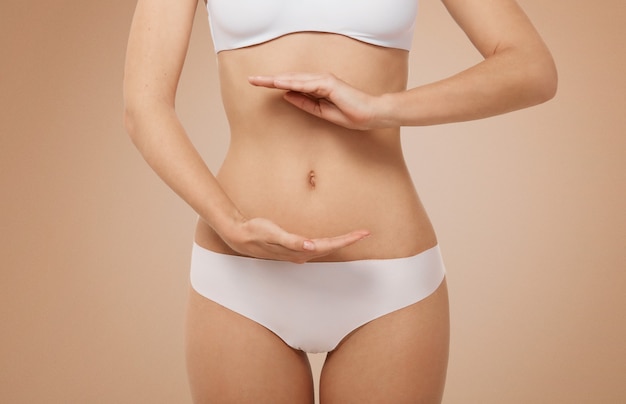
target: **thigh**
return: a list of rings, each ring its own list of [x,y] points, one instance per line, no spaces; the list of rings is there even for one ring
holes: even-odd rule
[[[323,368],[320,383],[320,396],[322,404],[340,403],[392,403],[396,404],[407,403],[441,403],[447,368],[449,337],[449,322],[447,289],[445,279],[441,286],[427,298],[410,306],[388,314],[370,322],[351,333],[334,351],[329,354]]]
[[[259,324],[205,298],[191,289],[189,299],[186,330],[186,353],[188,376],[193,399],[195,404],[214,403],[270,403],[309,404],[313,402],[313,387],[310,367],[305,354],[290,347],[274,334]]]

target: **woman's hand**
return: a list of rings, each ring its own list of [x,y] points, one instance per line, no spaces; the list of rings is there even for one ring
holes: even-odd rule
[[[360,230],[333,237],[311,239],[288,232],[270,220],[261,218],[254,218],[240,221],[224,233],[219,234],[222,238],[233,250],[244,255],[259,258],[303,263],[313,259],[325,256],[337,250],[350,245],[370,235],[368,230]]]
[[[380,97],[367,94],[353,87],[330,73],[287,73],[269,76],[252,76],[248,78],[249,82],[256,86],[285,90],[284,99],[295,106],[313,115],[338,125],[351,129],[365,130],[379,128],[387,126],[381,116],[381,106]]]

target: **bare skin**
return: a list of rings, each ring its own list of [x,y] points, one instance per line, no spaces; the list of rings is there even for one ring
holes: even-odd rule
[[[203,247],[219,252],[301,263],[314,260],[338,261],[411,256],[437,244],[435,234],[417,195],[403,159],[399,133],[402,125],[425,125],[482,118],[537,104],[552,97],[556,87],[556,74],[550,54],[522,11],[513,0],[445,0],[446,7],[486,60],[446,80],[407,90],[408,52],[369,45],[338,34],[294,33],[265,43],[218,54],[220,84],[231,131],[231,145],[220,171],[213,176],[190,142],[175,112],[174,102],[196,7],[196,0],[139,0],[129,40],[125,78],[126,126],[133,141],[153,170],[200,215],[194,240]],[[377,402],[440,403],[447,365],[449,332],[447,291],[445,281],[435,293],[418,303],[376,319],[351,333],[328,357],[322,375],[320,396],[323,403]],[[267,329],[190,291],[187,325],[187,360],[191,390],[195,403],[312,403],[311,373],[304,353],[293,350]]]

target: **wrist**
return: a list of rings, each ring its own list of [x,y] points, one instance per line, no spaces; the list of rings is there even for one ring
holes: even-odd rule
[[[237,237],[238,229],[247,219],[237,208],[233,207],[233,208],[214,217],[210,224],[214,231],[225,241],[233,239]]]
[[[374,113],[373,126],[379,128],[389,128],[402,126],[402,123],[397,113],[398,112],[397,103],[398,93],[385,93],[375,97],[374,105]]]

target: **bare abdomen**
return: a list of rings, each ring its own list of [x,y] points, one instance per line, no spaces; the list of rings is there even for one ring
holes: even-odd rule
[[[336,260],[409,256],[432,246],[436,243],[432,228],[416,193],[404,162],[397,132],[373,133],[335,129],[304,132],[291,136],[289,131],[278,133],[233,134],[233,143],[217,176],[225,191],[246,217],[264,217],[272,220],[288,231],[312,238],[333,236],[359,229],[371,230],[370,237],[325,259]],[[207,235],[208,247],[215,249],[219,241]],[[211,229],[199,227],[199,238]]]

